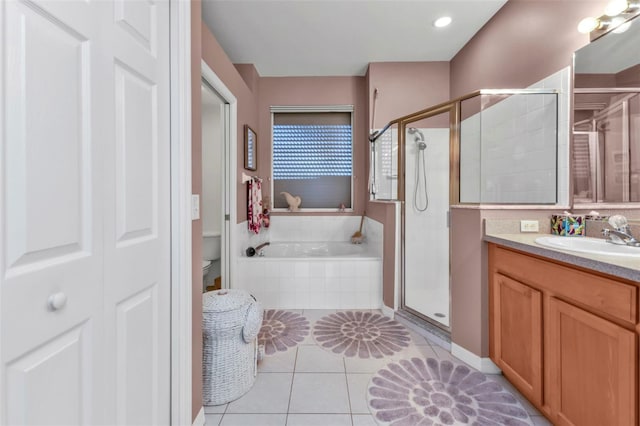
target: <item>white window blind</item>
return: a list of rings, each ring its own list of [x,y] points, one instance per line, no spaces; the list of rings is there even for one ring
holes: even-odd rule
[[[338,209],[342,203],[347,209],[352,207],[352,121],[351,112],[273,112],[273,164],[274,208],[287,208],[286,199],[280,193],[284,191],[302,198],[302,209]]]

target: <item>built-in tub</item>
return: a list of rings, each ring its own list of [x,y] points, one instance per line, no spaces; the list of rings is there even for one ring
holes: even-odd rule
[[[238,257],[233,287],[245,289],[255,296],[266,308],[295,309],[380,309],[382,302],[382,262],[380,256],[366,244],[354,245],[347,242],[274,242],[264,248],[264,256]]]

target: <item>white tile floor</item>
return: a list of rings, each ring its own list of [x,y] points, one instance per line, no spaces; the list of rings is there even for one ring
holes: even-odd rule
[[[450,359],[462,363],[445,350],[411,330],[412,343],[410,347],[392,357],[379,360],[371,359],[348,358],[328,352],[317,345],[311,335],[295,348],[265,358],[259,365],[259,372],[254,386],[249,392],[237,400],[225,405],[205,407],[206,426],[241,426],[375,426],[376,422],[369,412],[366,397],[367,386],[373,374],[386,365],[389,361],[418,356]],[[535,425],[551,425],[548,421],[501,376],[492,376],[515,395],[532,417]],[[313,324],[317,319],[336,311],[332,310],[294,311],[301,313]]]

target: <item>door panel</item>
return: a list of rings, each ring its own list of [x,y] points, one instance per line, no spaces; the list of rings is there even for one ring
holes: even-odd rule
[[[542,406],[542,296],[541,292],[498,273],[494,273],[492,279],[491,297],[493,306],[492,331],[493,344],[491,357],[513,384],[525,395],[538,406]]]
[[[637,366],[634,360],[636,355],[636,338],[635,333],[555,298],[549,298],[549,305],[549,353],[549,376],[554,381],[549,388],[549,403],[553,405],[553,411],[558,413],[556,421],[558,425],[595,426],[607,424],[616,425],[629,425],[636,424],[637,416],[634,398],[637,374]]]
[[[9,1],[0,3],[0,25],[5,31],[1,46],[3,62],[0,73],[3,106],[0,132],[3,136],[2,181],[0,217],[4,240],[0,248],[0,353],[3,397],[0,401],[0,424],[51,424],[96,423],[101,419],[94,406],[103,384],[95,367],[101,362],[101,351],[97,350],[103,324],[101,300],[94,295],[102,293],[102,212],[97,194],[102,185],[102,170],[97,165],[100,153],[94,134],[92,83],[96,58],[90,47],[98,38],[98,14],[85,3]],[[47,304],[54,293],[66,300],[54,306]]]
[[[0,424],[169,424],[170,331],[169,160],[169,1],[20,1],[0,2],[0,24],[4,30],[2,41],[0,134],[3,138],[0,165],[4,171],[0,196],[0,225],[6,232],[0,248]],[[57,304],[49,304],[51,295],[58,295]]]
[[[109,40],[113,40],[113,62],[107,68],[116,84],[106,98],[110,100],[105,106],[105,114],[114,120],[115,127],[106,131],[112,142],[105,154],[107,181],[116,183],[113,190],[104,195],[109,214],[117,219],[113,222],[105,222],[105,304],[107,371],[113,372],[107,377],[118,392],[107,399],[107,422],[121,424],[169,424],[169,332],[170,328],[169,295],[170,260],[169,137],[169,67],[168,2],[125,2],[117,1],[115,5]]]
[[[158,369],[157,356],[159,335],[157,326],[149,329],[149,324],[158,324],[158,302],[157,285],[148,288],[117,305],[117,350],[117,400],[118,424],[129,424],[152,425],[158,424],[158,380],[162,373]]]
[[[85,324],[69,331],[7,365],[7,388],[15,391],[8,394],[7,415],[8,424],[15,425],[21,424],[36,425],[40,424],[57,425],[89,424],[91,390],[85,372],[91,364],[91,352],[90,341],[85,333],[88,329]]]

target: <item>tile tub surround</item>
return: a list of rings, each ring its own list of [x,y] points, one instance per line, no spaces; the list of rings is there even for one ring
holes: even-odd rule
[[[235,258],[235,277],[231,287],[245,289],[255,296],[266,309],[379,309],[382,304],[382,259],[383,227],[381,223],[367,217],[362,228],[371,257],[361,258],[275,258],[245,257],[244,252],[249,245],[254,247],[262,242],[321,241],[349,241],[352,234],[359,229],[360,216],[272,216],[271,227],[254,236],[248,232],[246,222],[239,223],[236,228],[241,253]]]
[[[208,425],[278,426],[301,425],[341,426],[377,425],[369,409],[367,399],[367,389],[372,377],[389,363],[416,358],[430,358],[462,364],[447,351],[414,333],[409,346],[393,356],[382,359],[370,359],[350,358],[326,352],[311,339],[307,339],[295,348],[266,357],[258,365],[258,375],[255,387],[238,400],[222,406],[204,406]],[[551,425],[501,376],[488,376],[510,392],[523,406],[537,425]],[[311,323],[336,311],[332,310],[305,310],[295,312],[307,318]],[[372,313],[381,313],[375,309]]]
[[[262,228],[259,234],[254,234],[248,231],[246,221],[236,224],[236,233],[239,251],[239,255],[243,257],[247,247],[254,247],[264,242],[300,242],[323,241],[350,241],[351,236],[359,229],[361,216],[301,216],[272,216],[270,228]],[[362,232],[366,238],[366,242],[374,252],[381,256],[383,239],[383,224],[366,216]]]
[[[289,258],[245,257],[237,259],[236,279],[233,287],[246,290],[257,298],[265,309],[379,309],[382,302],[382,261],[378,258]]]

